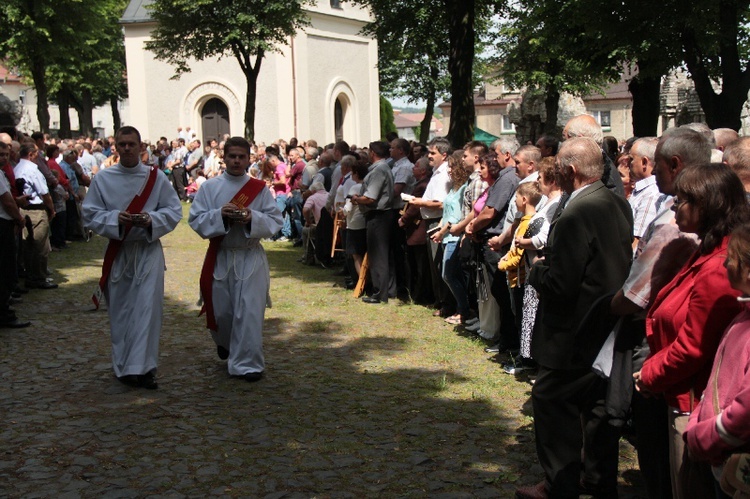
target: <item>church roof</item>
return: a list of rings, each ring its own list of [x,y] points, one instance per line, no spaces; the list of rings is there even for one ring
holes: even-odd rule
[[[153,0],[130,0],[130,1],[123,14],[120,20],[120,24],[145,23],[153,20],[147,7],[153,3]]]

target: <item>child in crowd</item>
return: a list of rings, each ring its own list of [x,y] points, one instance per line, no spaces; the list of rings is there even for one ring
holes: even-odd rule
[[[750,471],[739,456],[747,456],[750,451],[750,355],[750,309],[746,306],[750,296],[750,224],[745,224],[734,230],[729,241],[725,263],[731,287],[743,293],[737,300],[745,303],[744,309],[737,315],[724,334],[715,356],[710,377],[702,399],[691,414],[685,435],[691,458],[700,461],[709,461],[713,466],[713,474],[724,493],[717,491],[717,498],[732,497],[746,497],[750,488]],[[746,495],[735,495],[738,490]]]
[[[509,251],[504,255],[498,263],[498,269],[507,273],[508,282],[511,288],[516,326],[520,334],[523,330],[524,285],[526,278],[525,250],[514,241]],[[543,196],[536,182],[527,182],[520,184],[516,192],[515,202],[518,213],[523,214],[516,230],[514,239],[520,236],[530,238],[540,230],[542,223],[541,219],[532,226],[529,222],[536,213],[536,206]],[[505,373],[514,374],[534,366],[530,359],[519,356],[503,368]]]
[[[204,173],[204,169],[198,169],[195,180],[191,178],[187,187],[186,188],[187,201],[192,202],[202,184],[207,180]]]

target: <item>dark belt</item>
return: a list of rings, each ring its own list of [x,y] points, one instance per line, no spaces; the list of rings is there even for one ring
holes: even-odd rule
[[[46,207],[42,204],[29,204],[29,205],[21,209],[31,211],[35,210],[44,211],[46,210]]]

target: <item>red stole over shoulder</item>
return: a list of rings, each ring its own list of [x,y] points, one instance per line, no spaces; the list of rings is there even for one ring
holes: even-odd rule
[[[222,235],[211,238],[202,269],[200,279],[200,290],[203,301],[203,304],[199,316],[206,312],[207,326],[209,330],[216,331],[218,327],[216,321],[212,298],[213,275],[219,248],[225,236]],[[257,196],[266,186],[265,182],[250,177],[249,179],[243,186],[234,196],[230,202],[239,208],[244,209],[248,207]]]
[[[102,275],[92,298],[96,310],[99,308],[101,298],[107,285],[108,278],[110,274],[114,260],[123,244],[133,225],[129,225],[125,227],[123,238],[120,240],[110,240],[105,253],[102,269]],[[157,169],[152,167],[150,170],[145,186],[141,192],[134,197],[126,209],[127,213],[141,213],[154,187],[157,175]]]

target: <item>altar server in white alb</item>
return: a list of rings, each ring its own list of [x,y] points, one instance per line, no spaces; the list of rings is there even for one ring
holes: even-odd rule
[[[207,325],[217,346],[218,357],[228,360],[228,374],[253,382],[261,379],[265,367],[262,346],[262,330],[270,283],[269,268],[265,253],[260,243],[261,239],[271,237],[282,228],[283,218],[270,191],[262,181],[249,177],[246,173],[249,165],[250,145],[243,137],[233,137],[225,142],[224,150],[225,172],[220,176],[208,180],[199,189],[190,210],[189,224],[200,236],[211,239],[200,278],[200,288]]]
[[[101,296],[106,297],[110,319],[113,369],[119,380],[125,384],[152,389],[157,388],[156,377],[159,341],[162,324],[165,261],[160,238],[173,230],[182,217],[181,203],[166,176],[158,170],[142,164],[139,159],[141,138],[137,129],[127,126],[119,129],[115,137],[115,146],[121,162],[101,171],[94,178],[82,206],[83,225],[110,240],[105,255],[99,286],[93,300],[98,309]]]

